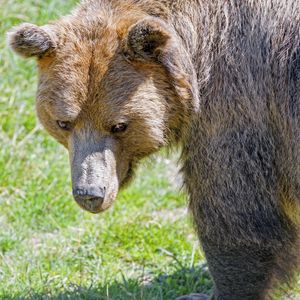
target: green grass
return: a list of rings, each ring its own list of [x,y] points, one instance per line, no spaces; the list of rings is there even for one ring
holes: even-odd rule
[[[103,214],[95,216],[81,210],[72,199],[68,159],[66,151],[46,134],[38,124],[35,114],[34,101],[37,80],[34,60],[23,60],[12,53],[6,46],[5,32],[13,26],[23,22],[42,24],[69,11],[76,1],[49,0],[45,1],[31,0],[22,1],[10,0],[0,0],[0,191],[0,299],[142,299],[173,299],[177,296],[194,291],[210,291],[211,283],[199,249],[197,240],[186,212],[186,200],[171,179],[175,171],[174,163],[163,157],[156,157],[140,170],[135,183],[125,191],[120,194],[113,208]]]
[[[103,214],[94,216],[81,210],[72,199],[68,159],[66,151],[46,134],[37,123],[34,106],[35,89],[37,80],[34,60],[25,61],[17,57],[8,50],[5,44],[5,32],[13,26],[22,22],[44,23],[68,12],[76,1],[48,0],[0,0],[0,174],[0,299],[58,299],[173,300],[177,296],[191,292],[210,292],[212,284],[189,219],[186,213],[186,199],[178,190],[174,178],[175,169],[174,162],[167,160],[165,156],[157,157],[141,168],[134,184],[120,194],[112,209]]]

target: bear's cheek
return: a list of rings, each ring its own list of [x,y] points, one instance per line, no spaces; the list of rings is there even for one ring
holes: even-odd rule
[[[127,156],[128,163],[126,167],[132,162],[138,161],[154,153],[164,146],[166,141],[164,124],[162,119],[158,119],[154,124],[147,124],[145,120],[142,124],[138,124],[126,137],[122,142],[122,149],[125,150],[125,157]]]

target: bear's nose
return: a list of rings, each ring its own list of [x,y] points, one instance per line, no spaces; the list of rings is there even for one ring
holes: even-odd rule
[[[85,209],[89,211],[93,212],[93,210],[100,206],[103,202],[105,197],[105,188],[93,187],[78,187],[73,189],[73,194],[74,198],[79,205]]]

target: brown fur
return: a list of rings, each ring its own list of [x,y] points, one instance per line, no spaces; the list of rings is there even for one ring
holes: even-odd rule
[[[72,14],[44,27],[27,24],[19,26],[10,33],[9,40],[13,50],[26,57],[37,56],[40,77],[37,97],[37,112],[42,123],[51,135],[68,148],[70,155],[74,197],[82,207],[92,212],[104,211],[111,205],[119,189],[130,181],[138,161],[165,146],[182,145],[182,169],[190,199],[190,207],[215,285],[214,300],[268,299],[278,284],[290,282],[299,269],[300,159],[300,7],[296,0],[247,0],[243,1],[199,0],[188,1],[180,0],[86,0]],[[111,132],[116,124],[126,124],[125,132]],[[59,128],[57,121],[67,122],[67,131]],[[183,299],[204,299],[203,295],[194,295]]]

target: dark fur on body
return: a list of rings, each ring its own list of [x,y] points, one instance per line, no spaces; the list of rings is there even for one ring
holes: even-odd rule
[[[186,42],[197,68],[200,97],[200,112],[190,124],[187,137],[183,137],[185,142],[182,156],[185,185],[190,196],[190,206],[198,233],[208,260],[209,267],[217,288],[213,299],[265,299],[272,288],[280,281],[289,281],[299,269],[300,180],[300,4],[296,1],[198,1],[197,8],[189,6],[186,10],[196,12],[196,15],[190,14],[193,31],[199,33],[196,46],[190,39]],[[181,19],[176,16],[178,31],[187,39],[185,18]]]
[[[259,300],[268,299],[278,284],[290,282],[299,270],[300,178],[300,2],[291,0],[230,0],[167,1],[149,0],[132,1],[106,0],[90,0],[82,3],[67,23],[57,23],[65,30],[60,35],[60,41],[50,42],[51,35],[40,31],[28,42],[14,36],[11,41],[12,47],[24,56],[36,55],[40,43],[41,56],[45,53],[45,45],[54,46],[67,38],[71,27],[73,35],[96,36],[98,19],[111,18],[120,25],[118,31],[121,46],[115,46],[114,50],[126,44],[124,53],[145,76],[157,76],[155,87],[167,102],[160,101],[158,106],[153,105],[152,110],[141,104],[140,110],[145,110],[154,121],[161,121],[157,116],[172,116],[164,124],[164,133],[153,147],[153,142],[163,126],[155,127],[156,122],[147,121],[153,128],[150,138],[147,132],[140,132],[140,141],[144,140],[143,151],[133,152],[134,166],[137,160],[156,151],[161,147],[181,143],[183,147],[181,160],[185,186],[190,198],[189,204],[200,240],[206,255],[215,286],[213,300]],[[65,136],[59,136],[54,126],[44,123],[49,132],[66,146]],[[110,76],[107,85],[119,76],[117,72],[112,73],[106,72]],[[108,138],[102,148],[108,148],[116,142]],[[129,152],[140,142],[135,139],[133,144],[127,143]],[[98,18],[95,12],[107,10],[105,17]],[[108,39],[112,46],[118,44],[111,33]],[[40,69],[48,68],[49,62],[43,59]],[[99,137],[94,133],[93,138],[96,149]],[[121,71],[124,72],[125,64],[119,57]],[[129,69],[124,75],[124,79],[132,76]],[[120,177],[127,172],[125,162]],[[107,77],[98,71],[97,79]],[[122,89],[137,87],[123,84]],[[147,98],[149,86],[142,95]],[[133,25],[140,19],[144,20],[137,26]],[[90,90],[95,89],[89,78]],[[47,115],[39,117],[46,122]],[[95,71],[89,67],[89,75]],[[115,67],[110,63],[108,70]],[[151,102],[156,101],[154,93]],[[42,37],[41,43],[36,39]]]
[[[200,104],[201,112],[194,120],[183,151],[185,183],[190,196],[190,206],[203,247],[217,288],[215,299],[265,299],[269,291],[278,281],[287,281],[294,275],[295,267],[299,264],[300,184],[300,55],[299,19],[300,5],[295,1],[233,1],[225,3],[224,1],[214,1],[204,9],[206,22],[200,31],[208,32],[201,51],[199,65],[205,64],[199,70],[209,68],[207,80],[200,85]]]
[[[185,186],[190,196],[190,207],[217,289],[214,299],[265,299],[272,288],[280,281],[288,282],[299,269],[300,179],[300,4],[296,1],[172,1],[173,13],[169,17],[190,53],[197,72],[200,106],[200,113],[195,116],[189,124],[188,134],[182,138],[184,146],[182,157]]]

